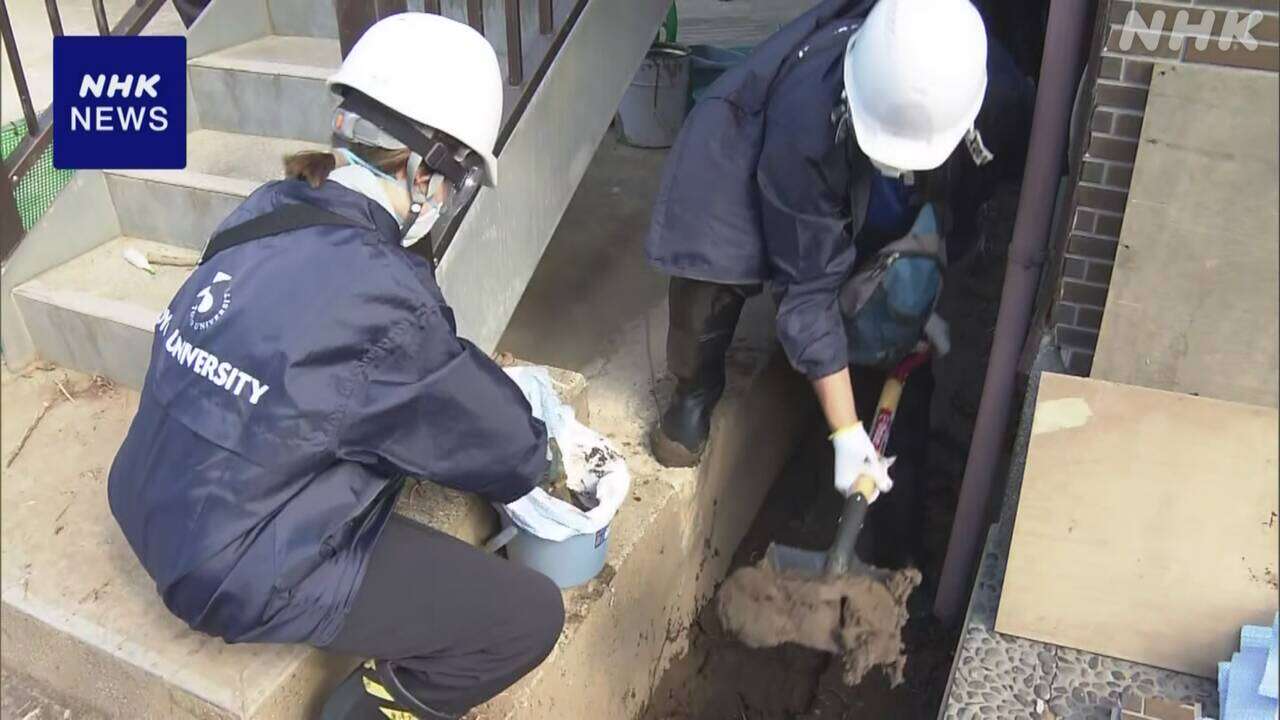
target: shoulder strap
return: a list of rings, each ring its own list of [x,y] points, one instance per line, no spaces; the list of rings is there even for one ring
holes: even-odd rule
[[[366,227],[360,223],[341,215],[307,203],[288,203],[215,234],[210,240],[201,259],[201,265],[224,250],[261,238],[307,227],[329,225]]]

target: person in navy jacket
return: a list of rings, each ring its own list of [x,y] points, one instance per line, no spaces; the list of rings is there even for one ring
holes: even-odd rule
[[[707,443],[712,412],[725,385],[725,357],[745,300],[767,286],[777,304],[776,334],[791,364],[811,381],[830,427],[836,455],[834,485],[847,495],[859,474],[875,477],[880,493],[890,488],[888,462],[877,453],[855,411],[849,363],[850,349],[838,294],[860,262],[909,231],[925,203],[934,206],[951,257],[962,255],[978,236],[978,210],[999,184],[1021,178],[1034,100],[1034,86],[996,42],[990,42],[978,11],[966,0],[826,0],[778,31],[711,86],[691,112],[668,159],[646,243],[648,261],[670,277],[667,364],[678,383],[650,438],[654,456],[667,467],[696,465]]]
[[[497,182],[494,143],[501,118],[503,81],[488,41],[467,26],[433,15],[412,12],[386,18],[366,31],[329,84],[342,99],[333,121],[340,148],[289,157],[286,180],[269,183],[250,195],[218,228],[201,262],[157,321],[155,340],[137,415],[109,473],[109,500],[113,514],[169,610],[195,629],[234,642],[303,643],[372,661],[360,667],[326,700],[322,718],[456,718],[501,691],[540,663],[557,642],[563,622],[562,595],[544,576],[397,516],[391,510],[406,477],[421,477],[504,504],[523,496],[539,482],[548,467],[547,434],[517,386],[482,352],[459,335],[428,261],[405,249],[483,185]]]

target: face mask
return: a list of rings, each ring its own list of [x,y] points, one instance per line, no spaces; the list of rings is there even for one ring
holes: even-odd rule
[[[436,174],[429,179],[427,189],[425,207],[411,225],[401,241],[402,247],[410,247],[427,235],[441,216],[441,203],[436,199],[443,183],[443,176]]]
[[[337,169],[330,175],[331,179],[361,193],[378,203],[394,217],[398,216],[387,190],[387,185],[403,189],[401,181],[360,158],[346,149],[339,150],[348,161],[348,165]],[[401,247],[410,247],[428,234],[441,215],[441,203],[436,199],[444,177],[434,174],[428,182],[427,197],[423,210],[413,221],[401,239]]]

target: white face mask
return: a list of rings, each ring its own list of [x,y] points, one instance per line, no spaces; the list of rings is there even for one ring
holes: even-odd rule
[[[438,220],[441,214],[439,204],[433,200],[429,200],[424,210],[420,213],[401,240],[402,247],[410,247],[427,235]]]
[[[403,192],[402,182],[381,171],[344,149],[341,151],[350,164],[336,168],[328,178],[374,200],[395,218],[401,217],[391,199],[389,191],[396,190]],[[441,216],[441,203],[436,199],[443,181],[443,176],[433,175],[428,182],[427,200],[421,213],[416,217],[401,241],[402,247],[410,247],[427,235]]]
[[[437,198],[443,182],[443,176],[436,174],[429,179],[426,194],[427,199],[424,208],[412,224],[401,241],[402,247],[410,247],[427,235],[441,216],[441,204]]]

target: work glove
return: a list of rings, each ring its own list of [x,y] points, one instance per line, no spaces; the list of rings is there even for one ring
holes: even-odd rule
[[[875,488],[867,498],[868,504],[874,502],[880,494],[890,492],[894,483],[887,472],[894,462],[893,458],[886,459],[881,457],[861,423],[850,426],[837,431],[830,436],[835,452],[834,475],[834,485],[838,492],[847,497],[853,492],[856,482],[860,476],[867,475],[874,480]]]

